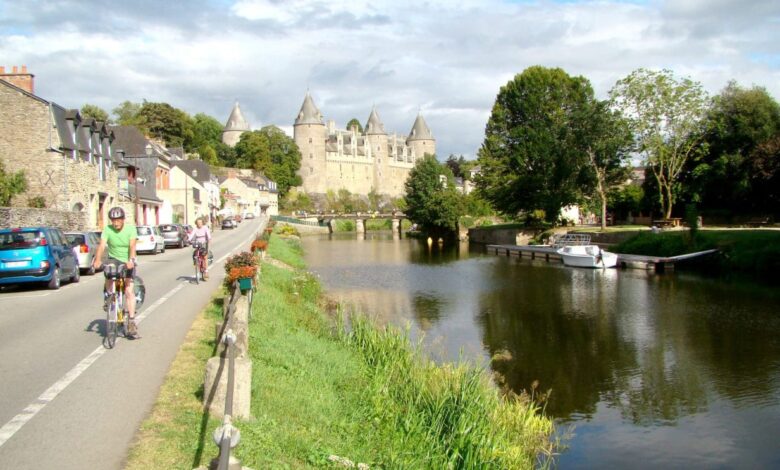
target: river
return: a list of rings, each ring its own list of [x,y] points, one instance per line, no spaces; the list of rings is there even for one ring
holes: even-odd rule
[[[305,256],[310,271],[318,274],[327,294],[371,314],[382,322],[408,327],[413,340],[421,338],[429,355],[439,362],[462,359],[478,362],[515,390],[529,389],[536,380],[540,391],[552,390],[545,411],[554,418],[567,446],[557,460],[559,468],[780,468],[780,292],[770,286],[722,281],[681,272],[662,274],[640,270],[590,270],[565,267],[561,264],[485,254],[482,246],[463,244],[451,247],[430,246],[413,239],[393,239],[390,233],[370,233],[363,239],[353,233],[303,237]]]

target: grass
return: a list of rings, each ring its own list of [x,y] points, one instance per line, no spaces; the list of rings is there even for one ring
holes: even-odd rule
[[[250,324],[250,353],[253,365],[251,418],[235,422],[241,433],[241,442],[234,452],[243,465],[254,468],[337,468],[329,459],[334,456],[378,468],[530,468],[551,465],[553,424],[529,395],[503,395],[490,382],[485,372],[465,364],[434,365],[397,329],[376,327],[364,315],[343,319],[338,306],[324,300],[318,280],[301,269],[303,263],[298,238],[273,236],[267,253],[275,262],[264,262]],[[131,452],[128,468],[192,468],[206,463],[218,453],[209,436],[219,423],[203,414],[201,406],[203,368],[213,349],[213,322],[215,306],[197,320],[166,381],[152,416],[144,423],[137,444]]]
[[[214,299],[209,307],[197,316],[166,377],[150,416],[143,423],[129,452],[126,469],[164,468],[169,469],[191,469],[197,467],[205,457],[210,457],[216,449],[210,435],[220,422],[205,415],[202,408],[203,380],[206,362],[215,352],[214,322],[221,318],[222,299]]]

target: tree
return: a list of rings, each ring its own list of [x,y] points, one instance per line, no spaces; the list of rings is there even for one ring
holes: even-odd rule
[[[452,172],[455,177],[464,177],[462,170],[462,166],[465,165],[466,161],[465,157],[462,155],[456,158],[454,154],[451,154],[445,162],[445,164]]]
[[[628,119],[637,144],[637,151],[643,156],[657,183],[659,203],[664,217],[670,219],[679,188],[678,179],[688,160],[695,157],[701,151],[702,125],[708,97],[700,84],[689,79],[676,79],[670,70],[654,71],[638,69],[625,78],[618,81],[609,94],[615,107],[621,110]]]
[[[207,143],[214,150],[217,144],[222,142],[221,137],[222,137],[223,125],[216,119],[203,113],[197,113],[192,119],[192,124],[193,136],[192,143],[193,147],[198,148]]]
[[[156,103],[144,101],[136,117],[139,121],[138,127],[153,137],[163,140],[167,147],[182,147],[187,151],[194,151],[193,142],[194,135],[192,121],[188,114],[183,111],[176,108],[167,103]]]
[[[0,160],[0,206],[9,206],[13,197],[26,191],[28,186],[24,171],[20,171],[13,174],[7,173],[3,164]]]
[[[241,168],[251,168],[264,174],[276,182],[280,195],[284,196],[291,187],[302,185],[301,177],[296,173],[300,167],[301,156],[298,148],[294,141],[276,126],[266,126],[259,130],[243,133],[235,148],[236,154],[236,165]]]
[[[447,236],[457,232],[458,226],[458,219],[462,214],[461,199],[455,189],[451,171],[439,163],[434,156],[428,155],[418,161],[410,172],[405,184],[406,193],[405,197],[406,207],[404,211],[411,221],[418,224],[423,232],[435,237]]]
[[[356,126],[358,130],[358,133],[363,133],[363,127],[360,122],[357,118],[353,118],[347,123],[346,128],[347,130],[351,129],[352,126]]]
[[[89,104],[84,104],[80,111],[82,117],[86,117],[95,119],[96,121],[100,121],[111,124],[109,120],[109,116],[107,112],[101,108],[95,105]]]
[[[706,119],[704,137],[705,151],[699,160],[689,161],[685,171],[686,197],[688,201],[699,203],[704,210],[729,210],[733,213],[746,210],[756,212],[771,211],[777,204],[767,201],[767,193],[763,190],[767,174],[761,171],[764,151],[772,140],[780,137],[780,106],[763,87],[742,88],[732,81],[713,100]]]
[[[599,202],[599,207],[601,218],[601,229],[606,230],[608,194],[612,188],[625,182],[628,176],[629,170],[625,165],[629,158],[633,141],[627,121],[615,111],[609,109],[609,103],[605,101],[594,101],[587,113],[587,119],[581,121],[584,125],[580,139],[585,143],[591,176],[595,182],[594,192]]]
[[[127,126],[137,126],[140,122],[138,115],[141,108],[141,104],[128,101],[125,101],[112,110],[112,112],[116,117],[115,121],[118,125]]]
[[[562,70],[534,66],[525,70],[500,89],[486,127],[484,142],[478,153],[478,162],[482,170],[475,178],[478,193],[498,211],[513,217],[521,213],[542,209],[548,222],[557,222],[561,207],[578,202],[588,179],[584,144],[576,139],[582,136],[575,131],[584,127],[582,120],[586,118],[589,103],[594,99],[593,91],[588,81],[582,77],[571,77]]]

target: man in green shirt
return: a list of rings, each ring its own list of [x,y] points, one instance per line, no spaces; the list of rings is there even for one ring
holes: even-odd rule
[[[136,302],[133,278],[135,270],[137,233],[135,225],[125,223],[125,213],[121,207],[114,207],[109,210],[108,216],[111,221],[111,225],[103,229],[101,236],[101,241],[93,261],[93,267],[98,270],[101,266],[101,261],[104,250],[108,247],[108,257],[107,264],[122,265],[126,266],[127,274],[125,285],[125,300],[129,318],[128,334],[132,338],[138,338],[137,326],[134,319]],[[109,293],[113,291],[113,280],[106,278],[105,291]]]

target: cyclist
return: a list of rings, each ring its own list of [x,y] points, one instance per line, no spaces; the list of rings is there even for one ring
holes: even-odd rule
[[[196,241],[201,243],[204,247],[206,253],[208,253],[209,247],[209,243],[211,239],[211,233],[208,227],[205,226],[202,217],[195,220],[196,226],[191,233],[189,237],[190,243]],[[203,274],[203,280],[208,280],[208,264],[207,262]],[[193,254],[193,258],[198,255],[196,250]],[[193,260],[197,263],[196,259]]]
[[[125,213],[121,207],[112,207],[107,214],[112,224],[102,230],[101,239],[93,263],[94,269],[99,269],[102,265],[101,260],[104,250],[108,248],[108,256],[107,264],[125,265],[127,272],[125,284],[125,299],[129,320],[128,335],[133,338],[139,337],[135,320],[135,310],[136,302],[133,279],[136,265],[136,249],[137,231],[134,225],[125,223]],[[104,291],[109,293],[113,292],[113,283],[112,279],[106,279]]]

